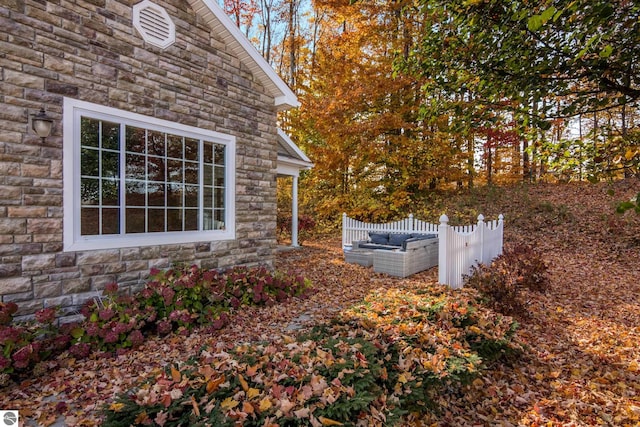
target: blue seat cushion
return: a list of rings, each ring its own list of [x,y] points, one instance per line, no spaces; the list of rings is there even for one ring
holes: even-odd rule
[[[369,236],[371,243],[379,245],[388,245],[389,243],[389,233],[381,233],[369,232]]]
[[[411,236],[410,234],[409,234],[390,233],[392,234],[389,234],[389,245],[401,247],[406,240],[412,237]]]

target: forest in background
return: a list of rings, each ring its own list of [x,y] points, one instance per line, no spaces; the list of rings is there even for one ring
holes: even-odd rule
[[[230,16],[298,95],[302,107],[281,115],[281,126],[314,162],[314,168],[301,174],[299,196],[301,212],[326,223],[339,221],[341,211],[361,219],[378,221],[403,216],[426,203],[434,192],[478,186],[542,181],[551,182],[615,180],[640,174],[640,66],[640,6],[637,2],[590,0],[529,2],[496,0],[397,0],[393,1],[339,0],[218,0]],[[290,187],[285,179],[279,183],[279,204],[285,212],[290,209]]]

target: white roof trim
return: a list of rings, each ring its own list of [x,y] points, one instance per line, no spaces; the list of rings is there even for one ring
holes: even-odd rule
[[[300,149],[282,129],[278,128],[277,130],[279,139],[287,145],[293,152],[295,152],[300,161],[305,162],[303,163],[308,163],[310,167],[314,165],[311,161]]]
[[[225,33],[220,32],[223,40],[236,54],[239,60],[248,66],[251,71],[264,85],[268,93],[274,97],[277,110],[284,110],[297,107],[300,105],[296,95],[278,75],[275,71],[214,0],[188,0],[196,15],[200,15],[213,30],[224,29]]]
[[[300,175],[300,171],[309,169],[313,166],[308,163],[298,160],[283,156],[278,156],[277,167],[277,176],[293,176],[297,177]]]
[[[302,169],[309,169],[314,165],[311,163],[296,159],[285,156],[279,155],[278,158],[278,166],[281,163],[288,165],[295,166]]]

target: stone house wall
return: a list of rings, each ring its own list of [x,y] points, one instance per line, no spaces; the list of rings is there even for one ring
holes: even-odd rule
[[[166,268],[175,262],[195,264],[205,268],[261,264],[272,266],[276,240],[276,112],[274,100],[209,27],[198,18],[185,0],[155,0],[169,12],[176,26],[176,43],[164,50],[146,44],[132,25],[132,6],[139,0],[4,0],[0,5],[0,105],[0,301],[18,303],[20,316],[28,316],[46,306],[62,306],[69,315],[82,303],[100,292],[106,284],[116,282],[128,289],[140,287],[152,267]],[[236,240],[63,253],[63,188],[62,107],[64,96],[236,136]],[[29,114],[37,112],[43,106],[54,119],[54,131],[43,143],[30,128]]]

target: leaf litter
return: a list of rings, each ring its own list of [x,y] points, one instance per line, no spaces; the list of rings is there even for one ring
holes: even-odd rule
[[[639,180],[626,180],[618,183],[593,185],[588,184],[540,185],[504,190],[503,194],[479,209],[491,214],[503,213],[506,219],[505,242],[526,242],[541,250],[550,267],[551,285],[547,294],[531,294],[528,303],[532,316],[521,320],[518,335],[526,347],[525,355],[509,364],[495,364],[460,391],[441,394],[438,399],[439,410],[408,421],[408,425],[463,426],[640,426],[640,222],[640,216],[615,214],[615,202],[638,193]],[[99,409],[114,402],[117,395],[130,389],[145,379],[156,377],[167,366],[183,361],[206,345],[224,352],[238,344],[272,340],[281,335],[303,332],[358,303],[377,289],[412,289],[437,282],[437,268],[403,279],[391,278],[363,267],[344,263],[339,239],[329,237],[308,242],[299,250],[282,252],[277,255],[277,268],[284,270],[297,270],[313,281],[316,291],[310,298],[262,308],[248,308],[235,315],[231,324],[219,331],[201,330],[190,335],[150,339],[139,349],[120,356],[76,360],[68,356],[47,362],[33,378],[0,389],[0,408],[18,410],[28,425],[101,425]]]

